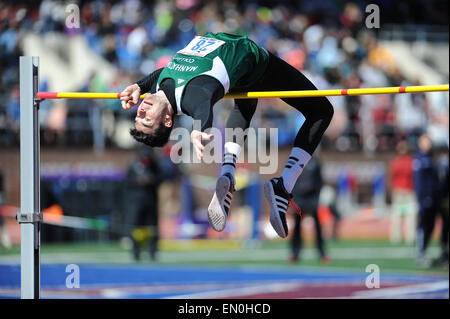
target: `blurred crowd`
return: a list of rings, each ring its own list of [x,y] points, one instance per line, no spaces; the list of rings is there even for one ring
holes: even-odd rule
[[[102,1],[77,1],[80,14],[80,28],[68,28],[66,22],[68,14],[64,2],[45,0],[39,3],[12,4],[0,3],[0,145],[17,145],[19,113],[18,58],[22,53],[21,42],[26,32],[45,34],[55,32],[69,36],[83,35],[91,49],[119,69],[119,75],[112,79],[105,79],[93,74],[82,90],[118,92],[126,86],[167,63],[172,55],[187,43],[194,35],[209,32],[224,32],[248,35],[252,39],[305,73],[319,89],[420,85],[420,79],[406,80],[389,51],[378,42],[376,30],[365,28],[365,1],[281,1],[275,4],[265,1],[245,1],[231,0],[219,1],[182,0],[144,2],[139,0]],[[323,144],[324,148],[346,151],[361,151],[373,152],[394,149],[397,142],[406,136],[411,146],[417,145],[417,139],[423,132],[431,132],[435,145],[448,146],[448,101],[445,97],[439,107],[431,105],[424,94],[404,95],[379,95],[352,97],[334,97],[330,99],[335,108],[335,116],[326,134]],[[117,101],[96,102],[102,112],[96,114],[89,105],[78,102],[68,105],[63,102],[51,103],[47,101],[42,106],[43,143],[72,143],[90,144],[101,134],[105,143],[121,147],[120,138],[114,138],[114,132],[123,119],[130,119],[133,115],[121,112]],[[405,5],[407,1],[383,2],[383,20],[395,23],[449,23],[436,7],[411,5],[407,11],[395,7]],[[277,120],[284,121],[296,113],[275,100],[260,101],[260,111],[253,122],[259,125],[276,125]],[[299,121],[291,121],[289,125],[280,126],[280,135],[286,135],[286,145],[294,136]],[[216,117],[217,125],[223,125],[226,118]],[[98,119],[103,119],[103,127],[94,127]],[[46,91],[46,82],[42,81],[41,90]],[[428,14],[422,14],[425,7]]]

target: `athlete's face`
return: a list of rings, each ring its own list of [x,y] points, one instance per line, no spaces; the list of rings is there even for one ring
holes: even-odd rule
[[[144,133],[149,134],[153,133],[155,129],[159,126],[159,123],[163,122],[168,127],[172,127],[172,119],[168,112],[167,105],[161,97],[157,95],[152,95],[148,94],[139,106],[137,112],[135,120],[135,125],[136,129]]]

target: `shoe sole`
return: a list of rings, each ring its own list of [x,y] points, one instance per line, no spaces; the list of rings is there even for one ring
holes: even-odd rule
[[[275,199],[275,195],[271,181],[269,179],[264,185],[264,191],[266,198],[268,201],[270,205],[270,222],[272,226],[278,235],[282,238],[286,238],[287,236],[283,226],[282,221],[277,210],[277,207]]]
[[[208,219],[210,224],[213,229],[219,232],[223,231],[226,225],[226,221],[227,215],[221,203],[222,203],[229,189],[230,185],[230,180],[224,176],[220,176],[216,184],[216,190],[208,208]]]

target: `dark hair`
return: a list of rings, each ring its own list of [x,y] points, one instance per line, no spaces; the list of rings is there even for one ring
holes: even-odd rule
[[[162,121],[152,134],[143,133],[135,128],[130,128],[130,133],[136,141],[140,142],[152,147],[162,147],[168,142],[170,135],[173,126],[167,128]]]

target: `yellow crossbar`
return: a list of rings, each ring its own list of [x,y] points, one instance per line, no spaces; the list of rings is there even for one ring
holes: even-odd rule
[[[225,95],[224,98],[233,99],[258,98],[292,98],[313,97],[359,95],[386,94],[413,93],[426,92],[449,91],[449,84],[444,84],[442,85],[412,86],[394,87],[366,88],[343,89],[323,90],[311,90],[289,91],[275,91],[253,92],[234,93]],[[72,99],[120,99],[120,93],[78,92],[37,92],[37,98],[44,99],[59,99],[63,98]],[[145,95],[144,93],[139,98],[144,99]]]

